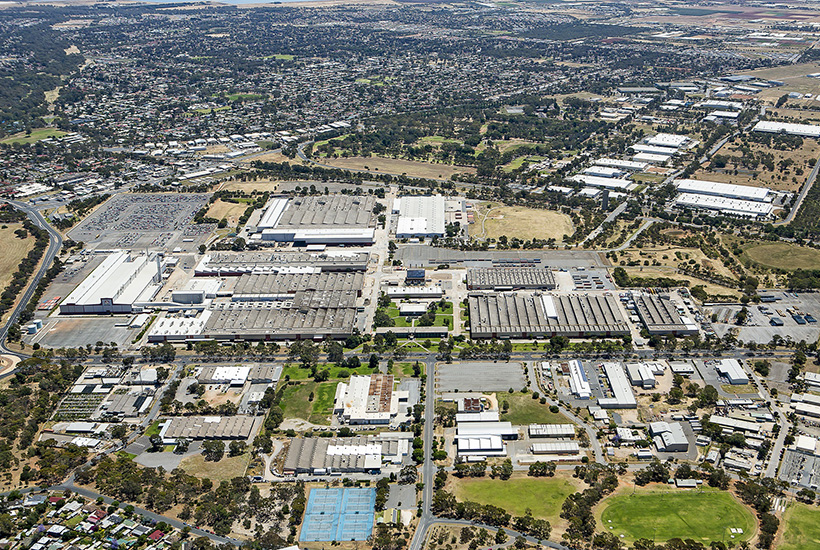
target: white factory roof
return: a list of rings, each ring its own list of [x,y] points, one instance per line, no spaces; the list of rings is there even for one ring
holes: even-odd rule
[[[679,192],[721,196],[723,197],[763,202],[771,200],[771,192],[768,188],[738,185],[710,181],[687,179],[677,180],[675,184]]]
[[[678,149],[674,148],[650,145],[646,144],[636,144],[630,147],[633,150],[642,153],[646,153],[664,156],[668,157],[672,157],[678,153]]]
[[[629,382],[623,368],[620,363],[610,362],[604,362],[603,367],[613,393],[615,397],[599,399],[598,402],[601,407],[610,408],[634,408],[637,404]]]
[[[595,161],[595,165],[604,166],[636,171],[643,171],[648,167],[647,163],[630,161],[610,158],[601,158]]]
[[[743,103],[731,101],[721,100],[706,100],[695,105],[697,107],[709,108],[716,109],[729,109],[742,110],[744,106]]]
[[[571,453],[580,453],[580,445],[575,441],[557,441],[555,442],[543,442],[533,443],[531,446],[531,450],[533,454]]]
[[[143,298],[147,301],[151,299],[159,288],[155,283],[158,276],[158,270],[153,259],[143,255],[138,255],[132,258],[128,252],[122,251],[115,251],[107,256],[104,261],[85,278],[63,301],[63,305],[75,304],[80,305],[99,305],[104,298],[112,299],[113,303],[122,304],[132,304]]]
[[[578,174],[568,178],[572,181],[592,186],[616,189],[628,190],[637,186],[632,182],[625,179],[606,177],[602,177],[585,174]]]
[[[755,422],[751,422],[725,416],[711,415],[708,422],[724,427],[739,430],[757,433],[761,431],[761,426]]]
[[[805,435],[798,435],[795,444],[797,450],[809,453],[814,454],[817,446],[818,440],[813,437]]]
[[[404,196],[400,198],[399,217],[397,229],[397,234],[438,234],[443,235],[445,231],[445,197],[441,195],[431,196]],[[421,225],[419,219],[426,219],[425,231],[408,231],[405,229],[415,229]],[[416,220],[403,222],[403,219]]]
[[[204,310],[198,317],[190,318],[163,318],[156,320],[149,330],[149,341],[152,337],[156,339],[168,338],[170,340],[177,338],[182,338],[199,335],[203,332],[205,325],[211,314],[211,310]]]
[[[273,198],[268,204],[257,226],[257,228],[261,230],[276,227],[282,215],[288,204],[288,198]]]
[[[591,388],[585,372],[580,361],[576,360],[569,360],[570,381],[571,391],[577,395],[580,399],[589,399],[591,396]]]
[[[727,198],[710,195],[687,193],[681,193],[675,200],[677,205],[685,207],[696,208],[719,211],[725,214],[751,217],[764,216],[770,216],[773,210],[772,203]]]
[[[461,412],[456,414],[456,422],[460,424],[463,423],[486,422],[499,422],[499,412],[496,410],[485,410],[487,411],[475,412]]]
[[[649,163],[654,164],[662,164],[667,162],[671,158],[667,155],[661,155],[649,153],[642,152],[637,154],[632,157],[634,161]]]
[[[664,133],[660,133],[656,135],[646,139],[645,142],[650,145],[679,148],[688,142],[689,138],[686,136]]]
[[[530,437],[574,437],[575,433],[575,424],[529,424],[528,431]]]
[[[718,373],[732,381],[742,381],[744,380],[748,382],[748,377],[737,359],[731,358],[718,360],[716,362],[716,368]]]
[[[601,166],[597,165],[593,165],[585,169],[583,173],[588,175],[601,177],[608,178],[615,178],[619,177],[623,175],[623,171],[619,169],[612,167]]]
[[[212,378],[214,380],[232,381],[230,382],[239,381],[243,382],[248,378],[251,368],[251,366],[220,366],[215,368]]]
[[[348,383],[339,383],[336,390],[334,410],[343,410],[343,415],[353,423],[364,421],[387,423],[398,411],[398,396],[396,392],[391,392],[389,396],[390,400],[389,407],[381,407],[379,403],[373,401],[379,397],[370,393],[371,381],[371,375],[353,375]]]
[[[440,296],[444,294],[442,287],[432,286],[429,287],[425,286],[400,286],[398,287],[388,287],[385,292],[390,297],[410,297],[417,296],[421,297],[425,296],[434,295]]]
[[[504,454],[504,447],[503,442],[500,436],[464,437],[460,436],[456,438],[457,442],[458,455],[485,454]]]
[[[517,436],[517,431],[510,422],[506,421],[488,422],[482,422],[460,422],[457,426],[457,436],[462,437],[495,436],[503,437],[504,436]]]
[[[787,123],[767,121],[760,121],[754,126],[753,130],[758,132],[775,133],[783,133],[808,137],[820,137],[820,126],[815,125]]]

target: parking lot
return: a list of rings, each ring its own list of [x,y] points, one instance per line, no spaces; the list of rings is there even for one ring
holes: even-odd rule
[[[506,391],[511,388],[517,391],[527,386],[523,365],[518,362],[461,362],[449,364],[441,364],[437,366],[436,373],[437,391],[441,393],[446,392],[471,392],[476,391],[483,392]]]
[[[738,340],[745,342],[769,343],[774,336],[800,341],[813,342],[820,338],[820,293],[795,293],[780,291],[761,292],[762,295],[778,297],[776,302],[751,304],[747,307],[748,315],[746,323],[739,328]],[[710,309],[713,314],[717,315],[717,320],[713,325],[717,334],[721,337],[734,328],[738,328],[733,319],[742,306],[716,306]],[[798,322],[788,310],[799,312],[798,316],[804,323]],[[783,323],[782,326],[772,326],[772,319],[776,319]],[[810,315],[808,322],[804,315]],[[819,322],[811,322],[812,318]]]
[[[192,245],[202,240],[213,230],[213,226],[201,227],[190,225],[195,215],[207,202],[209,194],[128,194],[124,193],[111,198],[69,233],[69,237],[76,241],[111,248],[129,249],[139,247],[166,248],[183,243]]]

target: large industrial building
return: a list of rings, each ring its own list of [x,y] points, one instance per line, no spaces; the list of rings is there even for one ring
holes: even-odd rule
[[[554,290],[556,286],[554,275],[550,269],[538,267],[529,268],[517,267],[504,268],[499,266],[491,268],[472,268],[467,271],[467,289],[472,290],[493,290],[498,291],[524,289]]]
[[[675,200],[675,204],[680,207],[710,211],[717,211],[723,214],[742,217],[770,217],[774,209],[773,202],[775,195],[769,188],[738,185],[700,180],[684,179],[675,183],[679,194]]]
[[[445,235],[445,197],[440,195],[433,196],[404,196],[397,199],[398,207],[394,206],[394,210],[398,210],[399,215],[396,230],[396,238],[441,237]]]
[[[725,378],[731,385],[744,385],[749,383],[749,378],[743,369],[739,361],[733,358],[716,360],[715,361],[715,367],[719,375]]]
[[[771,202],[774,196],[770,189],[766,188],[731,184],[701,180],[683,179],[674,183],[679,192],[714,196],[759,202]]]
[[[208,315],[200,334],[191,335],[192,338],[223,340],[296,340],[301,339],[322,340],[326,338],[335,339],[345,339],[351,335],[355,326],[357,311],[355,304],[350,303],[350,296],[339,293],[325,293],[299,292],[289,301],[249,302],[235,302],[216,304],[212,310],[207,310],[201,314]]]
[[[258,251],[256,252],[211,252],[203,256],[195,268],[194,274],[198,277],[213,277],[236,276],[247,274],[255,274],[322,271],[329,272],[366,271],[370,255],[365,252],[355,252],[341,251],[314,253],[290,252],[272,252]]]
[[[731,216],[750,218],[766,218],[772,215],[774,208],[772,203],[735,199],[706,195],[682,193],[675,200],[675,205],[682,208],[687,208],[719,213]]]
[[[313,244],[350,244],[371,245],[374,238],[374,215],[375,197],[367,195],[360,196],[346,195],[322,195],[313,196],[271,199],[257,225],[257,232],[251,238],[260,244],[282,242],[308,245]]]
[[[291,299],[296,293],[308,291],[323,292],[339,292],[350,293],[355,296],[360,296],[364,283],[364,275],[360,272],[328,272],[294,273],[279,272],[281,273],[249,274],[240,276],[235,286],[231,297],[232,301],[265,301]]]
[[[60,314],[129,314],[142,311],[143,305],[152,302],[162,285],[163,258],[159,255],[133,255],[124,251],[117,251],[110,254],[60,303]]]
[[[500,293],[496,294],[475,294],[469,296],[471,334],[473,338],[548,338],[554,336],[579,337],[601,336],[609,337],[629,334],[629,328],[617,299],[611,295],[583,294],[560,295],[542,294]]]
[[[283,473],[287,475],[299,474],[326,475],[345,473],[379,472],[384,462],[393,463],[401,463],[403,457],[407,456],[411,448],[412,432],[402,433],[391,433],[385,432],[376,435],[341,438],[295,438],[290,440],[284,462]]]
[[[599,406],[605,409],[628,409],[637,407],[637,402],[631,388],[631,385],[621,364],[613,362],[605,362],[603,368],[606,376],[612,393],[612,397],[602,398],[598,400]]]
[[[669,423],[660,421],[650,423],[649,428],[654,443],[658,451],[663,452],[687,452],[689,449],[689,442],[680,423]]]
[[[570,389],[573,394],[580,399],[590,399],[592,395],[590,384],[582,363],[578,360],[570,360],[568,363]]]
[[[820,138],[820,126],[816,125],[788,123],[768,121],[760,121],[754,126],[753,131],[767,133],[794,135],[803,137]]]
[[[348,383],[341,383],[337,385],[334,403],[334,413],[348,424],[387,424],[397,415],[402,397],[407,401],[406,392],[393,391],[393,375],[375,374],[367,376],[353,375]]]
[[[571,438],[575,436],[575,425],[571,424],[530,424],[528,428],[528,434],[530,438]]]
[[[684,336],[699,334],[699,327],[695,322],[687,317],[681,316],[676,306],[669,297],[655,294],[636,294],[634,299],[638,315],[649,334]]]
[[[166,420],[159,434],[165,444],[175,444],[179,439],[194,440],[247,440],[251,435],[257,418],[252,416],[228,416],[224,417],[192,416],[188,417],[174,417]]]

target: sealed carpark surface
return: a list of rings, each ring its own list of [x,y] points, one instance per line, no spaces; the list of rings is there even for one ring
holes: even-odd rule
[[[437,392],[472,391],[506,391],[511,388],[517,391],[526,387],[526,380],[522,364],[517,362],[463,362],[448,364],[439,364],[436,369]]]
[[[139,328],[130,329],[126,326],[131,316],[113,318],[108,316],[96,318],[54,318],[44,319],[44,326],[28,343],[38,343],[42,346],[52,348],[72,348],[83,347],[89,344],[93,345],[100,341],[107,344],[113,342],[122,347],[129,343],[138,334]],[[122,322],[125,326],[115,326]]]

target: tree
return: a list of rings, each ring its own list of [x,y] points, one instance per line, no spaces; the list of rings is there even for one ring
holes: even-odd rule
[[[229,447],[229,456],[233,457],[238,456],[244,453],[247,447],[246,442],[242,441],[235,440],[230,442]]]
[[[494,539],[496,544],[503,544],[508,538],[507,534],[503,528],[498,528],[500,529],[496,532],[495,539]]]
[[[211,461],[216,462],[222,459],[225,449],[225,444],[220,440],[207,440],[202,444],[203,454],[205,457],[206,461]]]

